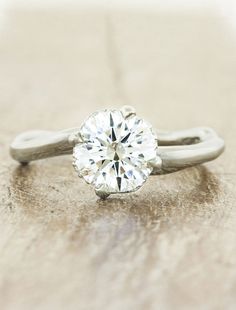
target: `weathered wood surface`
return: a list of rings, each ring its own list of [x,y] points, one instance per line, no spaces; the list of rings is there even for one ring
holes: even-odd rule
[[[182,309],[236,309],[236,178],[235,153],[236,147],[236,34],[223,18],[211,13],[158,13],[74,11],[10,11],[0,27],[0,189],[1,196],[0,237],[0,309]],[[9,157],[8,146],[17,133],[31,129],[61,129],[78,125],[92,112],[103,107],[117,107],[122,103],[134,105],[140,115],[145,117],[159,129],[180,129],[203,125],[212,126],[226,139],[227,149],[223,156],[214,162],[198,167],[185,170],[175,174],[150,178],[141,191],[129,195],[112,197],[106,201],[99,201],[91,188],[78,179],[71,165],[71,156],[36,162],[27,167],[20,167]]]

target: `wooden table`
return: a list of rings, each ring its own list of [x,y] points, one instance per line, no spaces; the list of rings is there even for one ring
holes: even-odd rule
[[[221,17],[211,11],[183,12],[162,12],[102,11],[76,10],[9,10],[0,25],[0,206],[0,310],[75,309],[146,309],[236,309],[236,133],[236,31]],[[106,201],[100,201],[94,194],[93,190],[77,177],[71,164],[71,156],[39,161],[25,167],[20,166],[9,157],[8,146],[16,134],[29,129],[62,129],[79,125],[92,112],[105,107],[118,107],[123,104],[131,104],[135,106],[139,115],[145,117],[157,128],[175,130],[204,125],[213,127],[226,141],[227,148],[223,156],[211,163],[165,176],[151,177],[141,190],[133,194],[113,196]]]

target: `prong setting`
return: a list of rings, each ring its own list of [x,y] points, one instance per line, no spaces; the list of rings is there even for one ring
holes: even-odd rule
[[[71,145],[75,146],[76,144],[83,143],[83,139],[80,132],[75,132],[77,133],[73,133],[69,136],[68,141]]]
[[[121,108],[121,111],[125,119],[126,119],[131,116],[135,116],[136,114],[135,108],[133,106],[125,105]]]
[[[95,191],[96,195],[103,200],[107,199],[109,196],[110,195],[109,190],[106,185],[101,185],[97,187],[96,186]]]
[[[155,170],[161,170],[162,166],[162,161],[161,157],[157,154],[157,156],[151,160],[150,159],[149,163],[152,168],[155,168]]]
[[[100,198],[105,199],[111,194],[133,192],[139,189],[145,182],[155,167],[160,165],[159,159],[151,160],[157,157],[157,138],[150,124],[144,120],[136,116],[134,108],[125,105],[121,110],[105,110],[99,111],[93,114],[85,121],[80,130],[76,135],[71,135],[70,140],[74,145],[74,149],[73,153],[74,159],[74,166],[79,176],[83,178],[88,184],[92,184],[95,188],[95,192]]]

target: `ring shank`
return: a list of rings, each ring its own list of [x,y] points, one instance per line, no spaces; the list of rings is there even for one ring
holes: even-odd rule
[[[162,162],[162,167],[157,169],[154,168],[153,174],[160,174],[173,172],[180,169],[210,161],[218,157],[224,151],[224,141],[218,136],[214,130],[210,128],[201,127],[186,130],[170,132],[162,131],[157,131],[158,143],[158,152]],[[32,131],[21,134],[15,138],[10,147],[10,152],[13,159],[23,164],[36,160],[62,155],[71,154],[74,146],[70,139],[71,135],[78,133],[81,128],[73,128],[66,130],[57,132],[51,131]]]
[[[225,146],[224,140],[219,137],[213,129],[205,127],[201,127],[181,131],[169,132],[159,132],[158,134],[160,137],[160,145],[159,150],[162,161],[162,166],[161,173],[167,173],[173,172],[181,169],[200,164],[213,160],[220,156],[224,150]],[[159,172],[154,169],[153,174],[159,174]]]

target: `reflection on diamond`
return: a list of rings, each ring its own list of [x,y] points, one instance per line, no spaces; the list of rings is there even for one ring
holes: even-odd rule
[[[143,120],[134,115],[125,119],[122,113],[118,110],[106,110],[97,112],[88,118],[81,128],[81,136],[84,143],[77,144],[74,148],[75,167],[81,177],[82,177],[89,183],[93,184],[96,189],[104,189],[110,193],[125,192],[133,191],[139,188],[146,180],[152,170],[148,162],[156,158],[157,144],[156,137],[152,130],[151,126]]]

